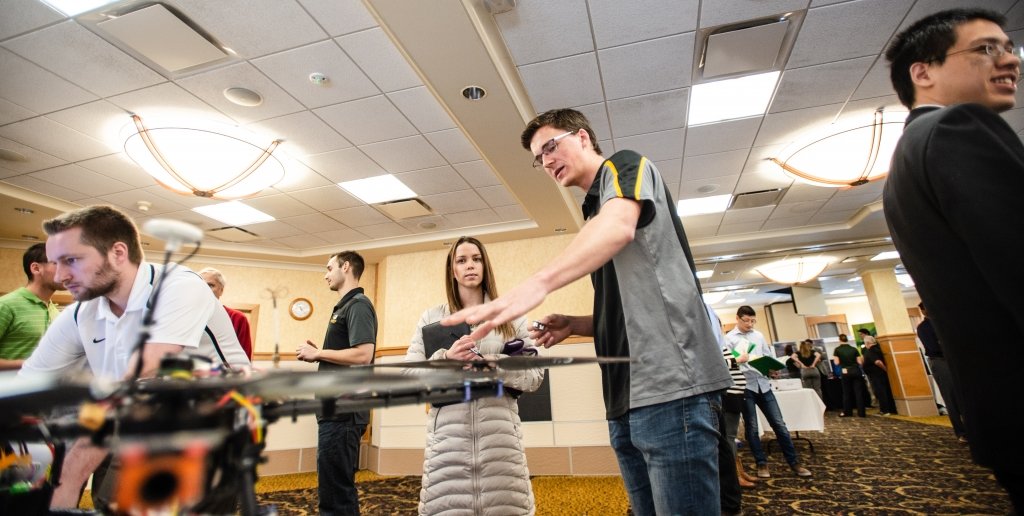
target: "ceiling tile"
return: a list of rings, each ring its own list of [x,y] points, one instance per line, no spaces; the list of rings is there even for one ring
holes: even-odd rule
[[[511,55],[516,64],[520,65],[553,59],[594,50],[593,38],[588,22],[587,4],[582,0],[564,0],[556,2],[541,1],[529,2],[521,2],[517,8],[494,16]]]
[[[76,164],[82,167],[97,172],[105,176],[130,185],[137,188],[142,188],[154,185],[156,180],[123,153],[116,153],[97,158],[81,161]]]
[[[171,212],[157,216],[152,216],[134,217],[135,225],[140,228],[149,220],[160,218],[167,218],[184,222],[191,224],[205,231],[214,229],[224,227],[224,223],[211,219],[191,210],[180,210],[182,211]],[[148,235],[143,234],[141,235],[145,241]]]
[[[123,147],[123,141],[119,140],[121,128],[131,124],[131,120],[124,110],[106,101],[101,100],[48,114],[47,118],[75,130],[96,140],[107,143],[111,148],[120,151]]]
[[[204,102],[191,93],[176,84],[170,83],[164,83],[158,85],[108,98],[107,100],[129,112],[136,113],[143,117],[150,115],[176,115],[185,117],[192,116],[202,117],[213,121],[225,123],[235,123],[232,119],[219,112],[213,110]]]
[[[291,217],[315,213],[316,210],[303,203],[296,200],[289,195],[281,194],[262,197],[245,199],[244,203],[254,208],[270,215],[279,220]]]
[[[819,201],[807,201],[784,204],[779,204],[769,217],[772,219],[802,217],[809,218],[825,205],[825,201],[817,200]]]
[[[163,77],[74,21],[69,20],[4,42],[5,47],[33,62],[44,63],[47,69],[89,91],[104,97],[153,85],[167,80]]]
[[[284,192],[288,192],[332,185],[335,183],[322,176],[304,164],[294,159],[286,159],[286,170],[284,178],[273,186],[274,189]]]
[[[389,218],[372,207],[364,205],[355,207],[326,211],[324,214],[352,228],[357,228],[363,226],[385,223],[390,222]]]
[[[440,154],[450,163],[459,163],[480,160],[481,157],[476,148],[473,146],[460,129],[450,129],[446,130],[423,134]]]
[[[273,240],[293,249],[307,249],[313,247],[317,247],[330,245],[332,243],[320,237],[309,234],[304,234],[298,236],[277,238]]]
[[[605,93],[608,100],[635,96],[689,86],[691,82],[691,62],[694,50],[694,33],[690,32],[603,50],[598,52]]]
[[[0,137],[0,148],[11,150],[23,155],[28,159],[25,161],[4,161],[0,162],[0,166],[17,173],[24,173],[36,171],[64,164],[67,161],[14,141]],[[0,126],[0,130],[4,129]]]
[[[899,31],[903,30],[911,24],[930,14],[944,10],[956,8],[963,8],[968,3],[973,4],[972,7],[980,7],[1002,13],[1005,13],[1018,0],[971,0],[968,2],[964,0],[932,0],[925,2],[916,2],[914,6],[906,16],[900,26]]]
[[[674,159],[670,160],[656,161],[655,165],[663,179],[664,183],[669,184],[678,184],[681,177],[681,173],[682,159]]]
[[[725,151],[749,148],[763,120],[762,116],[726,121],[710,124],[688,127],[684,152],[686,156],[715,153]]]
[[[1021,29],[1024,29],[1024,4],[1017,2],[1005,13],[1007,20],[1007,24],[1006,26],[1008,30],[1013,31]],[[1018,41],[1018,39],[1014,39],[1014,41]]]
[[[328,242],[328,245],[339,245],[364,241],[368,238],[362,233],[353,229],[343,229],[314,233],[315,236]]]
[[[414,234],[418,234],[433,233],[456,228],[454,225],[443,217],[434,215],[435,216],[424,216],[400,220],[397,223]]]
[[[419,131],[424,133],[457,127],[451,117],[438,100],[423,86],[388,93],[387,96]]]
[[[763,222],[767,220],[775,208],[775,206],[764,206],[760,207],[743,209],[732,209],[727,211],[722,221],[722,225],[745,224],[749,227],[754,228],[760,227]]]
[[[655,161],[677,159],[682,157],[684,145],[684,129],[680,128],[651,133],[619,137],[614,139],[616,149],[624,150],[628,149],[633,150]]]
[[[184,14],[204,30],[242,57],[249,59],[300,46],[326,38],[327,34],[314,21],[297,2],[272,0],[222,0],[215,2],[203,0],[175,0]]]
[[[187,209],[221,203],[221,200],[205,197],[201,197],[189,194],[182,194],[164,187],[158,184],[154,184],[141,189],[134,190],[134,192],[142,194],[143,193],[151,195],[181,206]]]
[[[895,113],[900,112],[905,115],[909,114],[907,108],[900,104],[898,97],[894,94],[887,96],[848,101],[841,112],[840,119],[844,119],[850,116],[856,116],[864,119],[870,121],[874,112],[881,109],[887,112]]]
[[[389,222],[388,223],[366,226],[359,228],[360,232],[372,238],[387,238],[408,235],[410,230],[397,223]]]
[[[686,237],[691,242],[697,239],[712,237],[718,232],[716,227],[712,226],[708,226],[704,227],[697,227],[685,228]],[[701,280],[706,288],[708,280]]]
[[[98,99],[95,95],[75,85],[5,49],[0,48],[0,80],[0,96],[24,108],[37,113],[46,113]]]
[[[823,127],[833,122],[841,107],[841,103],[829,105],[802,109],[766,115],[753,145],[762,146],[776,144],[787,144],[812,129]]]
[[[18,142],[67,161],[77,161],[106,155],[120,150],[55,122],[44,117],[37,117],[0,127],[0,136]]]
[[[324,187],[292,192],[288,194],[297,200],[314,208],[321,212],[336,209],[364,205],[365,203],[356,199],[335,185]]]
[[[537,113],[572,105],[585,105],[603,101],[604,97],[596,54],[591,52],[518,67],[520,76],[529,93],[532,102]]]
[[[756,223],[739,223],[735,224],[723,224],[720,226],[715,234],[719,236],[733,235],[751,233],[759,231],[762,224]]]
[[[603,101],[597,103],[573,107],[584,115],[590,123],[591,128],[601,142],[610,137],[611,131],[607,113],[607,105]],[[613,152],[605,154],[610,156]]]
[[[421,196],[421,199],[429,205],[434,213],[444,215],[466,211],[479,210],[488,208],[487,204],[478,194],[471,190],[457,191],[431,195]]]
[[[861,81],[851,98],[855,100],[860,99],[884,96],[893,94],[894,92],[890,77],[890,68],[886,59],[878,59],[868,71]]]
[[[379,27],[334,39],[378,87],[385,92],[390,92],[423,85],[422,81],[397,48]]]
[[[614,138],[678,128],[686,126],[686,111],[689,93],[689,88],[682,89],[611,101],[608,102],[610,119]]]
[[[502,221],[507,222],[529,219],[529,215],[526,213],[521,205],[515,204],[517,205],[512,205],[500,206],[493,208],[495,212]]]
[[[53,183],[32,177],[29,175],[21,175],[4,179],[3,182],[32,191],[60,199],[71,201],[75,201],[89,197],[88,195]]]
[[[309,108],[314,108],[379,94],[379,90],[339,47],[333,41],[329,40],[274,54],[253,61],[251,62],[295,98]],[[324,74],[328,79],[324,84],[316,85],[308,77],[315,72]]]
[[[435,167],[398,174],[395,176],[419,196],[430,195],[447,192],[465,190],[471,187],[452,166],[446,166]],[[482,160],[470,163],[483,163]],[[489,169],[484,164],[484,168]]]
[[[489,186],[501,183],[491,168],[486,162],[481,160],[464,163],[460,163],[452,165],[455,169],[470,186],[475,187]],[[1022,123],[1024,123],[1024,117],[1022,117]]]
[[[778,89],[769,109],[769,113],[774,113],[847,101],[856,86],[868,70],[875,58],[872,56],[783,71]]]
[[[809,219],[808,223],[817,225],[822,224],[844,223],[849,221],[855,214],[859,212],[859,209],[849,210],[840,210],[832,211],[824,208]]]
[[[699,6],[698,0],[650,0],[639,2],[623,2],[619,0],[589,0],[588,5],[596,42],[599,49],[690,31],[696,29]]]
[[[446,164],[444,159],[424,137],[418,135],[404,138],[365,145],[360,147],[366,154],[390,173],[399,173],[419,169],[440,166]]]
[[[810,213],[809,215],[792,217],[770,219],[763,224],[761,228],[762,231],[797,228],[806,225],[810,217]]]
[[[245,225],[241,227],[263,238],[275,239],[277,238],[297,236],[303,234],[301,230],[281,221],[275,220],[261,223]]]
[[[0,18],[0,41],[44,26],[62,20],[64,16],[38,0],[4,0],[4,16]]]
[[[502,185],[495,185],[476,189],[476,191],[485,201],[489,206],[493,207],[516,204],[518,203],[517,199]]]
[[[793,184],[793,180],[784,174],[776,165],[768,163],[767,166],[758,166],[751,169],[748,161],[748,169],[742,174],[734,192],[739,193],[751,192],[779,188],[786,188]]]
[[[683,180],[692,180],[711,177],[739,175],[742,171],[750,150],[744,149],[719,153],[690,156],[686,157],[683,162],[682,175]]]
[[[788,204],[809,201],[826,201],[834,195],[837,190],[833,188],[828,188],[802,183],[796,180],[779,203],[782,204]]]
[[[739,174],[734,175],[711,177],[682,181],[679,186],[677,200],[701,197],[712,195],[720,195],[733,193],[736,185],[740,178]]]
[[[239,63],[177,80],[179,85],[240,123],[248,123],[293,113],[301,110],[303,106],[249,63]],[[222,92],[227,89],[240,86],[255,91],[263,97],[263,101],[259,106],[249,107],[236,105],[225,98]]]
[[[368,11],[361,0],[299,0],[302,5],[310,12],[318,23],[333,37],[375,27],[377,23],[373,16]]]
[[[415,135],[417,131],[394,105],[383,95],[339,104],[313,110],[316,114],[350,141],[358,145]]]
[[[492,209],[482,209],[445,214],[445,217],[450,223],[458,227],[473,227],[498,223],[502,221],[501,217]]]
[[[865,56],[876,56],[885,45],[912,4],[913,0],[861,0],[829,6],[810,9],[806,15],[786,67],[795,68]],[[836,44],[838,34],[842,34],[842,44]]]
[[[302,161],[308,165],[322,176],[335,183],[380,175],[386,171],[364,154],[360,149],[353,147],[335,151],[303,157]]]
[[[724,217],[724,213],[714,213],[710,214],[707,214],[683,217],[680,219],[685,228],[696,227],[716,227],[720,225]]]
[[[73,164],[70,164],[32,173],[30,177],[50,182],[63,187],[72,189],[90,197],[94,197],[122,191],[133,190],[132,186]]]
[[[293,156],[303,156],[322,153],[352,147],[350,143],[336,131],[308,110],[279,117],[268,119],[247,126],[256,132],[276,138],[281,137],[287,137],[281,145],[281,149]]]
[[[120,208],[133,217],[147,215],[151,216],[164,214],[188,209],[185,205],[169,200],[159,195],[155,194],[153,190],[139,189],[134,190],[110,194],[98,197],[104,202],[112,204]],[[137,210],[136,206],[139,201],[145,201],[150,203],[149,211],[144,213]],[[162,190],[161,186],[155,186],[156,189]],[[185,196],[178,196],[183,199]]]
[[[703,2],[704,8],[700,13],[700,27],[710,27],[730,23],[755,19],[807,8],[807,0],[716,0],[712,2]]]
[[[311,213],[309,214],[281,218],[280,220],[299,229],[310,233],[334,230],[346,229],[345,225],[321,213]]]
[[[859,209],[865,205],[875,202],[878,198],[878,195],[873,193],[862,194],[858,194],[855,188],[844,192],[837,192],[835,196],[824,205],[824,209],[831,211],[850,210]]]
[[[0,98],[0,125],[37,116],[37,114],[3,98]]]

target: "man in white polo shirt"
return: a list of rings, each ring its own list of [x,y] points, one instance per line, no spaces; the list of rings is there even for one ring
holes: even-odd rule
[[[163,281],[158,301],[153,307],[154,291],[164,266],[145,262],[136,225],[123,213],[109,206],[91,206],[44,221],[43,228],[49,236],[46,245],[48,258],[56,263],[55,280],[64,286],[78,302],[66,308],[47,330],[37,348],[24,364],[19,374],[62,373],[78,366],[84,359],[95,376],[116,379],[128,378],[134,375],[137,359],[136,346],[144,316],[154,307],[154,323],[142,354],[141,377],[154,376],[164,354],[186,351],[208,357],[216,364],[233,369],[249,366],[249,362],[236,337],[229,318],[203,280],[188,268],[172,265]],[[66,457],[60,486],[55,491],[51,507],[77,507],[79,492],[86,479],[106,455],[106,450],[91,446],[84,439],[76,442]]]

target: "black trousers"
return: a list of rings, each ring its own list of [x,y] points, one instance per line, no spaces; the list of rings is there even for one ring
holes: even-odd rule
[[[879,407],[880,412],[893,414],[897,411],[890,384],[887,373],[881,371],[872,373],[868,373],[868,378],[871,383],[871,386],[879,403]]]
[[[864,393],[865,384],[863,375],[843,375],[842,379],[843,393],[843,413],[847,416],[853,416],[852,410],[855,402],[859,417],[866,417]]]
[[[330,516],[358,516],[360,512],[358,493],[355,483],[355,474],[358,467],[360,440],[365,430],[365,425],[347,422],[320,421],[318,427],[318,443],[317,458],[318,474],[319,514]]]
[[[741,500],[742,496],[739,484],[738,475],[733,447],[733,443],[729,442],[729,438],[726,434],[724,413],[728,406],[724,399],[729,395],[723,392],[723,406],[722,410],[717,411],[719,432],[718,449],[720,492],[720,502],[722,514],[738,514],[741,510]]]

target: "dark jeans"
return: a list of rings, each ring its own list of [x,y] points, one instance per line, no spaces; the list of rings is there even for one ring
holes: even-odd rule
[[[735,443],[736,427],[730,433],[725,409],[719,412],[719,420],[718,424],[720,432],[718,447],[719,474],[721,509],[722,514],[737,514],[741,512],[741,500],[742,496],[736,466]],[[723,398],[729,394],[723,394]],[[734,417],[739,418],[738,413]]]
[[[758,432],[758,421],[755,408],[760,408],[776,437],[787,463],[792,466],[799,464],[799,459],[788,430],[783,419],[778,403],[772,391],[763,392],[756,392],[746,389],[743,415],[745,426],[745,437],[757,464],[762,465],[767,463],[767,456],[763,449]]]
[[[897,412],[895,402],[892,394],[889,380],[886,372],[880,371],[868,374],[868,378],[871,383],[872,388],[879,403],[879,408],[880,412],[893,414]]]
[[[859,417],[866,417],[864,393],[865,382],[863,375],[843,375],[842,379],[843,393],[843,414],[850,416],[854,415],[852,411],[855,401]]]
[[[358,467],[360,441],[365,429],[365,425],[346,422],[320,421],[318,428],[318,445],[317,454],[319,509],[320,515],[360,515],[358,493],[355,484],[355,473]]]

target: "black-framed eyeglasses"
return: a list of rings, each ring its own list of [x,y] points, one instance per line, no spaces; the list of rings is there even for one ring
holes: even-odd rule
[[[1007,54],[1011,54],[1019,58],[1024,59],[1024,46],[1016,45],[1012,43],[999,44],[990,42],[966,49],[948,53],[946,57],[952,56],[958,54],[970,52],[986,54],[994,59],[998,59]]]
[[[541,153],[535,156],[532,165],[535,168],[542,168],[543,162],[543,157],[552,153],[557,149],[558,141],[570,135],[575,134],[575,131],[568,131],[545,142],[541,147]]]

